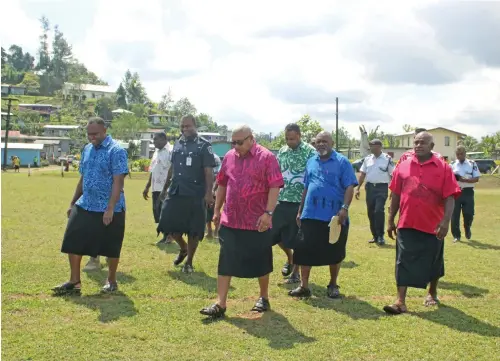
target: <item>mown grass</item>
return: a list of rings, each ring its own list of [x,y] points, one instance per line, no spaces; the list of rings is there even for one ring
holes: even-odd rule
[[[2,360],[302,360],[499,360],[500,327],[498,262],[500,258],[500,178],[484,176],[476,197],[476,218],[473,229],[473,240],[453,245],[449,235],[446,246],[446,275],[441,284],[441,307],[433,309],[425,308],[421,303],[426,292],[412,289],[409,294],[410,314],[399,317],[387,317],[380,309],[394,298],[394,242],[383,248],[366,244],[369,234],[363,201],[355,201],[351,212],[352,226],[348,244],[348,255],[339,279],[344,299],[333,301],[324,296],[329,273],[326,268],[314,268],[312,277],[314,297],[306,301],[289,299],[279,271],[285,259],[281,251],[275,248],[275,270],[271,279],[271,300],[273,311],[259,317],[248,312],[257,297],[258,287],[256,281],[235,279],[230,295],[227,318],[217,322],[204,322],[198,311],[215,297],[218,242],[206,240],[200,246],[195,263],[196,271],[192,276],[183,275],[171,263],[177,251],[175,244],[162,249],[155,246],[156,236],[150,204],[140,197],[147,177],[135,174],[125,182],[128,207],[127,227],[119,278],[122,293],[112,296],[99,296],[98,291],[106,276],[106,270],[82,275],[83,293],[80,298],[53,298],[49,289],[68,277],[67,258],[59,252],[66,221],[65,213],[77,180],[74,172],[62,178],[57,173],[41,172],[29,177],[24,174],[2,174]]]

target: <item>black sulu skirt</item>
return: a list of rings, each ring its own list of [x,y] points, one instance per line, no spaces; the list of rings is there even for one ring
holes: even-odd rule
[[[301,229],[299,235],[300,239],[295,246],[293,256],[293,263],[297,265],[310,266],[322,266],[338,264],[344,260],[346,256],[346,246],[348,237],[349,225],[341,226],[341,230],[339,240],[333,244],[329,244],[329,222],[307,219],[301,220]]]
[[[107,227],[103,222],[103,212],[92,212],[75,205],[72,210],[66,228],[61,249],[62,253],[91,256],[92,257],[103,256],[113,258],[119,258],[120,256],[125,230],[125,212],[115,212],[111,223]]]
[[[192,237],[196,237],[199,241],[203,240],[205,231],[206,221],[206,208],[204,199],[199,197],[181,196],[173,195],[163,201],[163,203],[160,218],[157,229],[158,233],[169,234],[186,234]]]
[[[444,276],[444,241],[439,240],[434,234],[427,233],[413,229],[405,228],[397,230],[396,251],[396,267],[395,271],[396,277],[396,282],[398,287],[412,287],[425,289],[429,282],[440,278]]]
[[[263,232],[230,228],[225,226],[221,226],[219,232],[220,251],[218,269],[218,275],[225,276],[230,276],[242,278],[257,278],[270,274],[273,270],[272,240],[270,230]]]

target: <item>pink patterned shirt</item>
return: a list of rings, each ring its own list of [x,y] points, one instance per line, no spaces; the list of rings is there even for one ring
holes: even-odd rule
[[[258,144],[254,144],[247,155],[242,157],[233,149],[226,154],[223,160],[221,168],[217,176],[217,184],[222,187],[226,187],[226,199],[223,211],[221,215],[221,224],[230,228],[249,230],[257,230],[257,223],[258,219],[266,210],[269,192],[270,188],[282,188],[284,183],[279,164],[273,153]]]

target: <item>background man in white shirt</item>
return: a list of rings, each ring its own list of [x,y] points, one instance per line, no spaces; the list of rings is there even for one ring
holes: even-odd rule
[[[155,223],[159,222],[161,210],[161,202],[159,199],[160,194],[164,187],[167,180],[168,172],[171,165],[170,147],[167,141],[167,137],[165,132],[159,132],[155,134],[153,141],[156,149],[151,160],[150,175],[148,182],[143,192],[143,196],[145,200],[148,200],[148,194],[152,185],[152,196],[153,212]],[[157,244],[167,243],[168,236],[164,235],[162,239]]]
[[[456,159],[451,165],[457,181],[461,189],[461,193],[455,202],[455,206],[451,221],[451,231],[454,238],[454,242],[460,241],[461,236],[460,225],[460,216],[463,214],[464,227],[466,239],[471,240],[471,227],[475,211],[474,196],[474,185],[479,181],[480,173],[476,163],[472,160],[466,158],[466,150],[464,146],[459,146],[456,150]]]
[[[371,153],[373,154],[366,156],[360,169],[361,175],[359,179],[359,184],[355,192],[356,199],[359,199],[360,189],[366,178],[366,201],[371,233],[373,237],[369,242],[381,245],[385,244],[384,234],[385,218],[385,206],[388,195],[388,186],[391,180],[391,177],[395,167],[392,158],[387,154],[382,152],[382,142],[376,138],[369,142]]]

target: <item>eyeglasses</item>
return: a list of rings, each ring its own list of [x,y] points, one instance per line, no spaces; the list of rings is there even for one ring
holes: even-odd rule
[[[237,145],[240,146],[244,144],[244,142],[252,135],[248,135],[247,137],[242,140],[239,140],[231,141],[231,145],[233,146]]]

